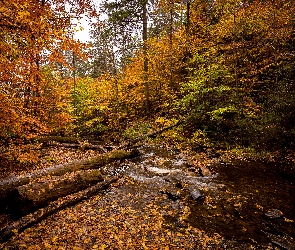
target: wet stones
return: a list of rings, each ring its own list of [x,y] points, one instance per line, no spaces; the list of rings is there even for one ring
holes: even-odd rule
[[[181,199],[180,193],[173,190],[170,190],[164,189],[160,191],[160,193],[164,194],[168,197],[167,198],[173,201],[175,201]]]
[[[202,195],[199,189],[196,188],[191,186],[189,189],[190,195],[194,201],[198,202],[203,203],[205,199],[205,196]]]
[[[283,214],[280,210],[276,209],[271,209],[269,210],[264,214],[266,218],[267,217],[269,219],[275,219],[282,218],[283,216]]]
[[[212,175],[210,170],[207,168],[209,167],[201,166],[199,167],[198,168],[198,172],[201,177],[211,176]]]
[[[212,175],[211,170],[210,172],[209,166],[202,166],[190,165],[190,167],[186,169],[190,172],[193,172],[197,174],[201,177],[207,177]]]

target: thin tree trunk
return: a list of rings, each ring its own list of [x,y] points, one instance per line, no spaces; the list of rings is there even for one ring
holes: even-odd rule
[[[147,30],[148,32],[147,23],[147,2],[146,0],[143,4],[143,31],[142,35],[143,39],[143,47],[144,65],[143,69],[144,73],[144,77],[143,77],[145,93],[145,109],[147,114],[150,113],[150,95],[149,91],[148,72],[148,66],[147,47]]]
[[[170,5],[170,23],[169,40],[169,44],[170,56],[169,61],[170,73],[170,84],[169,84],[171,89],[174,89],[173,74],[173,42],[173,2],[171,2]]]
[[[189,77],[189,73],[190,71],[188,69],[190,58],[190,11],[191,5],[190,0],[186,0],[186,14],[185,31],[185,49],[185,53],[184,57],[183,62],[184,65],[182,66],[185,79]]]
[[[76,53],[72,52],[72,58],[73,72],[73,76],[74,92],[74,107],[76,117],[78,115],[77,112],[77,105],[76,90],[76,61],[75,54]]]
[[[237,67],[238,62],[237,59],[238,54],[237,56],[238,49],[236,43],[236,6],[234,9],[234,25],[233,29],[234,37],[233,43],[235,44],[233,44],[234,50],[234,67],[235,83],[237,89],[238,86],[238,82]]]
[[[113,73],[114,79],[115,95],[115,127],[120,128],[119,123],[119,89],[117,75],[116,62],[116,58],[114,52],[113,54]]]
[[[190,2],[191,1],[187,0],[187,4],[186,9],[187,7],[186,14],[186,20],[187,18],[186,23],[186,50],[187,54],[189,50],[189,45],[190,29]]]

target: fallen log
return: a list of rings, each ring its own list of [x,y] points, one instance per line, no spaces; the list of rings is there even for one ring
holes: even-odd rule
[[[94,169],[92,170],[85,170],[79,171],[60,177],[54,177],[48,178],[32,183],[18,187],[9,195],[8,200],[8,211],[12,216],[14,218],[18,218],[31,212],[41,207],[43,207],[49,204],[49,202],[56,200],[61,197],[77,192],[95,184],[100,181],[103,181],[103,178],[99,170]]]
[[[71,148],[75,149],[90,150],[100,150],[105,153],[109,152],[108,151],[107,149],[100,145],[95,145],[87,143],[83,144],[73,143],[59,143],[53,142],[49,145],[52,146],[58,147]]]
[[[31,142],[36,142],[41,143],[45,145],[51,145],[52,142],[67,143],[79,143],[80,139],[81,138],[69,136],[44,136],[42,137],[38,137],[32,138]]]
[[[84,190],[66,197],[62,201],[58,200],[51,203],[46,207],[38,210],[33,213],[23,217],[20,219],[14,222],[5,228],[0,232],[0,242],[5,242],[14,235],[39,222],[51,215],[63,209],[74,205],[95,195],[99,192],[108,188],[110,184],[118,180],[120,177],[113,177],[103,182]]]
[[[113,162],[117,160],[122,160],[127,158],[131,158],[139,154],[138,150],[132,150],[128,151],[124,150],[113,150],[113,151],[88,159],[69,163],[56,165],[45,169],[41,169],[37,171],[20,176],[16,177],[7,178],[0,181],[0,210],[3,210],[3,206],[6,202],[5,201],[7,198],[15,188],[29,183],[33,180],[40,178],[44,176],[59,176],[80,170],[94,169],[98,169],[103,166],[109,163]]]

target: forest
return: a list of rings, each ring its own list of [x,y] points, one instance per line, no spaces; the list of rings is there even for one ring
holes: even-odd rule
[[[295,3],[291,0],[85,0],[1,0],[0,5],[0,220],[0,249],[13,249],[244,249],[295,249],[294,202],[291,195],[295,187]],[[88,43],[74,37],[81,28],[79,23],[86,19],[90,28]],[[214,224],[210,230],[201,224]],[[177,159],[184,162],[178,170]],[[63,230],[72,231],[66,238]],[[220,183],[224,183],[228,191],[223,190]],[[221,215],[222,220],[209,219]],[[97,217],[102,228],[97,229]],[[267,188],[256,185],[261,181]],[[209,177],[214,188],[206,182]],[[134,222],[142,217],[139,226]],[[53,233],[45,233],[48,226]],[[93,234],[98,231],[108,236]],[[95,203],[102,208],[94,210]],[[68,222],[62,219],[68,215]],[[165,206],[167,214],[162,211]]]

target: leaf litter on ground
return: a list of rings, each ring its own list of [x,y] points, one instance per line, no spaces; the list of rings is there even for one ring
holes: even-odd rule
[[[0,249],[231,249],[229,242],[217,234],[209,235],[200,229],[193,227],[186,221],[190,208],[180,201],[173,202],[161,193],[149,192],[149,187],[130,177],[124,177],[105,192],[95,196],[88,200],[58,212],[39,223],[18,234],[6,242],[0,245]],[[95,150],[83,151],[70,149],[52,148],[40,159],[40,163],[36,169],[43,168],[80,159],[92,157],[98,154]],[[196,158],[205,158],[201,155],[194,159],[199,164],[206,162]],[[168,217],[177,219],[171,222],[167,221]],[[246,249],[251,249],[251,243]]]
[[[219,236],[210,237],[203,232],[188,225],[183,226],[177,230],[172,229],[166,226],[164,217],[169,214],[172,215],[179,212],[173,208],[166,197],[162,195],[151,195],[146,199],[142,199],[142,193],[136,194],[139,183],[126,176],[118,183],[114,185],[107,191],[77,205],[61,211],[53,215],[36,225],[13,237],[7,242],[0,245],[0,249],[114,249],[215,249],[223,239]]]

